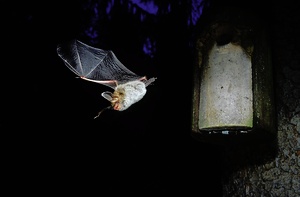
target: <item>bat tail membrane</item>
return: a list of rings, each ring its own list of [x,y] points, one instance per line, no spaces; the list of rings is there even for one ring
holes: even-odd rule
[[[146,87],[155,81],[157,78],[154,77],[149,79],[144,82]]]

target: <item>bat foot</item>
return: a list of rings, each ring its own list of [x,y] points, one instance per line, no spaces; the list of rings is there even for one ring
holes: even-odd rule
[[[102,109],[102,110],[98,112],[98,114],[93,118],[95,119],[99,117],[102,113],[104,111],[111,108],[111,106],[109,106]]]

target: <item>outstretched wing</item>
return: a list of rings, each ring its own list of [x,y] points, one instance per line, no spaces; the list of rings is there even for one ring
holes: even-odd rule
[[[59,44],[57,48],[57,52],[59,56],[64,62],[67,67],[77,75],[82,78],[91,79],[89,80],[95,82],[114,88],[118,85],[114,82],[121,84],[131,81],[140,79],[141,77],[131,71],[122,64],[117,58],[113,52],[109,50],[105,50],[93,47],[86,44],[77,40],[72,40],[71,42],[63,44]]]

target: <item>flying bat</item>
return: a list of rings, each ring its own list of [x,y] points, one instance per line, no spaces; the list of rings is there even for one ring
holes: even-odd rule
[[[149,79],[145,76],[137,75],[122,64],[111,50],[104,50],[90,46],[78,40],[74,39],[68,43],[58,45],[57,50],[58,56],[64,61],[65,65],[79,77],[82,79],[107,86],[113,89],[113,92],[105,91],[100,95],[110,102],[110,105],[99,112],[96,118],[106,109],[111,109],[121,111],[128,109],[133,104],[141,100],[147,92],[146,87],[155,81],[155,77]]]

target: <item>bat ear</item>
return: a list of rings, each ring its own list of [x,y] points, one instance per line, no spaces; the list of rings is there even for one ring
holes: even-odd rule
[[[112,93],[107,91],[105,92],[104,92],[101,94],[102,96],[103,97],[109,101],[113,100],[112,99]]]

